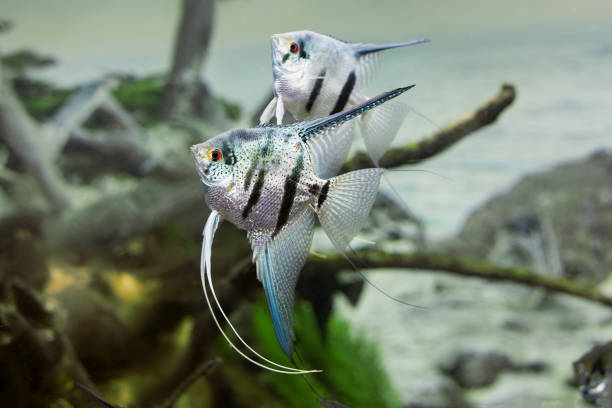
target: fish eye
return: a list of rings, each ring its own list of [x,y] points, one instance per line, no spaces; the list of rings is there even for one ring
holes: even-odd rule
[[[297,43],[292,41],[289,45],[289,49],[291,53],[296,54],[299,52],[299,46]]]
[[[219,149],[215,149],[208,152],[208,157],[211,161],[216,162],[220,161],[222,159],[223,155],[221,150]]]

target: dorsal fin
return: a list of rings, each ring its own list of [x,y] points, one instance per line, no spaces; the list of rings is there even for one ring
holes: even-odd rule
[[[420,44],[429,42],[430,40],[426,38],[405,42],[396,43],[380,45],[372,44],[352,44],[355,49],[356,55],[360,57],[373,53],[383,51],[389,49]]]
[[[314,121],[303,122],[292,126],[297,127],[300,136],[304,142],[308,141],[313,136],[327,129],[333,128],[366,112],[400,95],[416,85],[409,86],[395,89],[378,95],[369,99],[362,103],[342,112],[323,118],[312,120]]]
[[[269,122],[267,123],[261,123],[255,126],[257,128],[279,128],[284,126],[273,123]]]

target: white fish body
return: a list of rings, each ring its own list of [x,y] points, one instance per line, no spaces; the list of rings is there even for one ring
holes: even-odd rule
[[[259,122],[266,123],[275,118],[278,124],[324,117],[364,102],[367,98],[362,91],[364,83],[373,69],[377,53],[387,49],[422,43],[429,40],[418,40],[405,43],[382,45],[348,43],[310,30],[271,35],[272,60],[274,83],[274,97],[262,114]],[[393,101],[380,108],[362,116],[358,121],[360,130],[369,153],[376,164],[389,146],[407,113],[407,107],[397,101]]]
[[[253,249],[253,259],[256,264],[258,278],[263,284],[276,335],[282,349],[290,359],[293,354],[293,310],[295,283],[308,255],[312,239],[315,216],[319,218],[322,226],[338,250],[343,252],[365,222],[377,193],[382,169],[359,170],[328,179],[320,175],[329,171],[327,163],[338,159],[335,144],[346,137],[346,133],[337,135],[336,127],[396,97],[412,87],[406,87],[382,94],[352,109],[321,119],[284,126],[270,126],[248,129],[237,129],[226,132],[191,148],[198,173],[205,189],[207,203],[212,211],[205,227],[202,262],[202,283],[212,312],[205,285],[209,285],[216,303],[220,307],[213,290],[210,269],[211,246],[215,230],[222,219],[227,219],[239,228],[246,230]],[[282,368],[273,370],[295,374],[303,371],[281,366],[262,357],[253,350],[239,337],[246,347],[269,364]],[[270,368],[247,357],[226,337],[232,346],[247,359],[266,368]],[[221,309],[222,314],[232,329],[237,333]]]

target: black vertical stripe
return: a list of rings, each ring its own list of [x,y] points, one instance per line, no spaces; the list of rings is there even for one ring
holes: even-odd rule
[[[294,202],[298,184],[303,168],[303,151],[300,151],[295,164],[290,175],[286,177],[284,187],[284,192],[275,229],[275,230],[272,236],[275,236],[284,226],[288,220],[290,212]]]
[[[265,176],[265,172],[263,169],[259,171],[257,179],[248,200],[246,205],[242,213],[242,218],[245,219],[250,213],[252,209],[257,203],[260,199],[264,183]]]
[[[259,165],[260,161],[259,159],[263,160],[267,157],[272,141],[270,134],[268,133],[266,137],[266,143],[262,146],[261,150],[261,154],[253,159],[249,167],[245,176],[244,184],[243,189],[247,191],[251,183],[253,175],[255,171]]]
[[[226,160],[229,165],[234,165],[236,162],[236,158],[233,151],[232,147],[230,145],[227,140],[223,142],[222,149],[221,149],[224,156],[225,156]]]
[[[324,185],[322,188],[318,198],[317,207],[317,208],[321,208],[321,207],[325,201],[326,200],[329,188],[330,181],[328,180]]]
[[[245,176],[244,184],[243,188],[245,192],[249,190],[248,189],[251,183],[253,175],[258,165],[258,160],[253,160],[250,165]]]
[[[299,45],[299,57],[302,58],[308,58],[308,54],[306,52],[304,48],[304,43],[301,39],[298,43]]]
[[[351,93],[354,87],[356,80],[355,73],[353,70],[349,75],[343,87],[336,103],[333,109],[330,113],[330,115],[340,112],[344,109],[349,99]]]
[[[311,92],[307,103],[305,107],[306,111],[310,112],[312,108],[314,103],[318,96],[321,90],[324,78],[326,74],[326,70],[324,69],[320,72],[319,76],[315,82],[315,83]]]

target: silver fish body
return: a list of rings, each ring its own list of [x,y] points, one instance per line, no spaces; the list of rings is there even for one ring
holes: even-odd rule
[[[197,171],[205,190],[207,203],[212,211],[206,224],[204,235],[201,276],[207,301],[212,310],[207,294],[206,285],[210,287],[221,313],[237,336],[250,351],[268,363],[284,369],[279,372],[295,374],[294,370],[274,363],[260,356],[241,339],[221,309],[212,287],[210,264],[212,239],[220,220],[226,219],[247,232],[252,248],[258,279],[262,282],[277,338],[282,349],[290,359],[293,354],[293,309],[295,286],[310,249],[316,216],[336,248],[342,252],[364,224],[377,194],[382,169],[364,169],[329,178],[330,162],[338,161],[337,144],[346,142],[346,133],[341,132],[344,123],[392,99],[412,87],[405,87],[382,94],[346,111],[328,117],[286,126],[268,126],[249,129],[237,129],[226,132],[191,148]],[[256,364],[263,366],[243,354],[226,338],[232,346],[245,357]]]
[[[427,42],[425,39],[402,43],[383,45],[348,43],[326,35],[305,30],[271,35],[272,66],[274,82],[274,97],[264,111],[260,119],[260,123],[266,123],[275,118],[278,124],[323,117],[337,113],[368,100],[362,90],[364,83],[371,73],[378,53],[384,50]],[[407,113],[407,107],[395,101],[360,118],[359,126],[368,151],[375,164],[388,148]]]
[[[301,120],[322,117],[342,111],[345,107],[353,105],[366,99],[361,96],[361,84],[356,81],[356,72],[351,76],[358,66],[358,59],[350,44],[313,32],[306,31],[282,34],[276,34],[271,37],[272,63],[275,95],[282,100],[285,110],[290,113],[294,120]],[[338,104],[338,99],[342,102],[341,91],[346,83],[352,88],[348,100],[344,103]],[[297,43],[299,50],[296,55],[287,50],[292,42]],[[284,116],[276,120],[286,120]]]
[[[207,205],[218,211],[221,216],[240,228],[249,231],[266,231],[272,234],[279,231],[289,219],[293,218],[316,199],[325,181],[316,176],[314,167],[304,143],[299,137],[295,128],[286,127],[272,128],[235,129],[222,134],[201,145],[194,147],[192,151],[199,166],[206,161],[206,156],[211,149],[220,149],[229,162],[233,162],[231,176],[215,184],[204,184]],[[200,167],[200,178],[206,179],[205,168]]]

